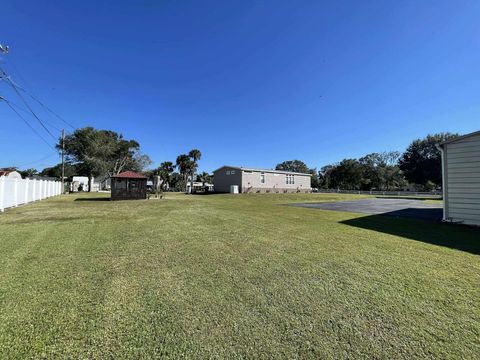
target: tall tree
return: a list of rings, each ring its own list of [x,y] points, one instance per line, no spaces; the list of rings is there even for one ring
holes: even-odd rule
[[[37,173],[39,172],[35,169],[33,168],[29,168],[31,169],[19,170],[18,171],[21,175],[24,178],[39,174]]]
[[[88,190],[91,191],[91,183],[93,176],[98,176],[107,171],[107,165],[105,161],[105,155],[102,149],[104,142],[97,130],[92,127],[85,127],[87,128],[78,129],[72,134],[66,136],[64,142],[65,146],[66,162],[73,164],[78,164],[77,169],[84,175],[88,177]],[[61,149],[61,143],[57,144],[57,148]]]
[[[171,183],[170,184],[170,188],[173,189],[178,192],[183,191],[185,191],[185,183],[183,175],[177,172],[173,172],[170,179]]]
[[[196,149],[192,149],[189,153],[188,155],[190,159],[190,177],[191,175],[190,182],[190,187],[192,193],[193,191],[193,185],[195,172],[197,171],[198,166],[198,162],[201,158],[201,154],[200,150]]]
[[[187,190],[187,185],[188,175],[192,166],[191,160],[189,156],[190,155],[182,154],[177,157],[176,162],[176,166],[182,178],[184,185],[184,189],[186,193]]]
[[[331,176],[332,172],[336,165],[332,165],[328,165],[324,166],[318,171],[319,187],[326,189],[333,188],[334,186],[333,187]]]
[[[126,170],[141,171],[151,162],[148,156],[140,154],[140,145],[134,140],[125,140],[122,135],[110,130],[98,130],[91,127],[74,130],[74,133],[66,136],[64,141],[66,158],[67,163],[78,165],[76,169],[89,178],[89,191],[91,191],[91,183],[93,177],[107,174],[111,175],[119,173]],[[61,150],[61,141],[56,147]]]
[[[277,170],[294,172],[303,173],[308,173],[311,171],[310,170],[306,164],[302,161],[298,160],[288,160],[290,161],[285,161],[276,165],[275,169]]]
[[[174,172],[174,164],[169,161],[165,161],[167,162],[162,162],[156,172],[159,176],[162,182],[161,186],[163,190],[166,190],[168,186],[170,186],[173,170]]]
[[[201,172],[203,173],[198,174],[197,179],[198,181],[202,182],[205,187],[205,183],[211,183],[212,181],[212,177],[209,173],[205,172]]]
[[[46,176],[59,178],[60,179],[62,175],[62,164],[60,163],[52,167],[48,167],[43,169],[40,173],[41,176]],[[66,162],[65,167],[65,177],[69,177],[75,175],[76,171],[77,171],[76,166]]]
[[[440,143],[454,137],[458,136],[458,134],[446,133],[440,133],[438,134],[428,135],[424,138],[414,140],[408,147],[399,160],[399,167],[403,172],[406,179],[411,183],[422,185],[426,188],[437,186],[441,186],[442,181],[441,166],[441,156],[440,151],[436,148],[436,144]]]
[[[343,189],[352,190],[357,190],[361,189],[362,185],[363,176],[364,172],[361,163],[356,159],[344,159],[335,167],[331,171],[330,175],[333,186]]]

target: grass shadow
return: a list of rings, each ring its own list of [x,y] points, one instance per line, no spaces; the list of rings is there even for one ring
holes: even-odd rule
[[[443,216],[443,209],[437,208],[431,207],[433,208],[408,208],[386,212],[379,215],[386,216],[395,217],[410,218],[426,220],[431,220],[439,222]]]
[[[399,215],[395,212],[378,215],[373,215],[342,221],[340,223],[347,225],[398,236],[413,240],[462,251],[477,255],[480,255],[480,229],[463,225],[442,223],[424,220],[420,220],[404,218],[392,218]],[[417,210],[432,210],[430,209],[414,209]]]
[[[88,202],[105,201],[109,201],[112,199],[109,197],[79,197],[81,198],[77,198],[73,201],[83,201]]]

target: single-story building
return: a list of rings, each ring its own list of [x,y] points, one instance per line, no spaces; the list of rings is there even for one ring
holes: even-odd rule
[[[451,139],[438,145],[442,155],[442,182],[444,205],[444,213],[443,217],[444,221],[448,221],[471,225],[476,225],[480,226],[480,130],[473,133]]]
[[[191,185],[190,181],[188,182],[187,183],[187,193],[206,192],[213,192],[214,190],[214,185],[206,182],[194,181],[193,184],[193,191],[191,191]]]
[[[147,177],[141,174],[136,173],[132,171],[126,171],[111,177],[111,200],[122,200],[143,199],[147,199]]]
[[[284,171],[267,169],[260,169],[231,166],[223,166],[214,171],[214,191],[223,193],[230,192],[234,189],[242,193],[260,193],[271,192],[276,193],[299,192],[311,192],[311,174]]]
[[[70,187],[69,191],[71,192],[88,191],[88,186],[89,180],[87,176],[72,176],[70,181]],[[94,179],[92,179],[92,184],[94,183]],[[92,191],[94,191],[93,187],[92,186]]]

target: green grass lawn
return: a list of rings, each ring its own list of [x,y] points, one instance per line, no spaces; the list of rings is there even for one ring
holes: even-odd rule
[[[403,358],[475,358],[480,352],[480,230],[460,226],[285,206],[289,202],[346,200],[361,196],[331,194],[285,195],[224,195],[190,196],[169,193],[164,200],[109,202],[102,194],[68,195],[9,210],[0,215],[0,358],[88,358],[105,359],[158,357],[175,358]]]

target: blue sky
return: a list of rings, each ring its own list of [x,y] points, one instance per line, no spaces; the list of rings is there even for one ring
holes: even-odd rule
[[[140,142],[144,153],[150,155],[156,165],[197,147],[203,154],[199,169],[210,171],[224,164],[269,168],[284,160],[301,159],[314,168],[349,157],[358,157],[373,151],[404,150],[411,140],[429,133],[447,131],[463,133],[480,130],[480,1],[194,1],[187,1],[80,1],[2,1],[2,20],[0,24],[0,43],[10,45],[10,53],[2,58],[1,65],[14,79],[73,125],[115,130]],[[57,163],[58,158],[4,103],[0,103],[0,166],[43,167]],[[0,94],[19,105],[23,102],[1,80]],[[63,123],[36,106],[39,116],[58,129]],[[38,130],[53,144],[47,133],[37,125]],[[22,112],[35,127],[35,119]]]

